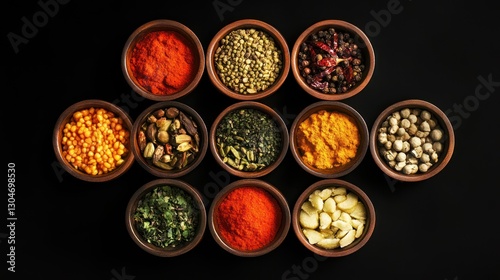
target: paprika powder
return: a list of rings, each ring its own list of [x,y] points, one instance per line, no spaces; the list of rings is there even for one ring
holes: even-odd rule
[[[195,58],[193,51],[187,39],[177,32],[173,31],[155,31],[147,34],[139,41],[136,44],[131,54],[130,61],[130,68],[133,75],[140,85],[150,92],[156,95],[169,95],[177,92],[185,88],[194,77],[196,71]]]
[[[234,249],[248,251],[256,250],[264,247],[273,241],[280,227],[282,215],[281,209],[276,199],[267,191],[259,187],[251,186],[243,186],[230,191],[218,206],[215,211],[215,219],[220,235],[225,242]]]

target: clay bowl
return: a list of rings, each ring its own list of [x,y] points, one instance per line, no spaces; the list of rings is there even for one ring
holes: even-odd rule
[[[206,228],[207,216],[205,207],[203,203],[202,196],[196,188],[186,182],[176,179],[157,179],[147,183],[142,186],[133,194],[128,203],[126,208],[125,215],[126,229],[134,243],[142,249],[150,254],[161,257],[175,257],[187,253],[196,247],[202,239]],[[156,244],[149,242],[144,237],[139,229],[141,222],[134,217],[138,208],[138,206],[148,193],[152,193],[157,187],[167,186],[183,191],[186,196],[192,198],[193,209],[198,212],[197,220],[197,225],[194,236],[189,240],[185,240],[180,244],[176,244],[176,246],[169,245],[162,248]],[[144,221],[148,221],[152,217],[144,218]]]
[[[358,94],[367,86],[374,72],[375,66],[375,53],[372,45],[369,39],[361,29],[351,23],[340,20],[324,20],[315,23],[303,31],[296,40],[293,46],[291,54],[291,67],[294,78],[301,88],[313,97],[323,100],[337,101],[346,99]],[[338,46],[342,46],[341,41],[347,42],[351,45],[344,49],[356,46],[349,54],[347,52],[343,53],[337,48],[332,47],[335,51],[336,56],[342,59],[351,57],[349,64],[352,69],[359,66],[359,71],[353,71],[353,75],[351,76],[345,61],[341,62],[334,59],[326,60],[333,55],[316,47],[312,47],[310,43],[313,39],[313,35],[317,36],[320,31],[326,31],[326,35],[331,27],[337,32]],[[335,70],[323,78],[317,80],[322,83],[310,83],[306,76],[317,76],[317,74],[325,70],[325,67],[319,68],[326,65],[326,69],[341,66],[343,75],[336,74]],[[324,60],[318,63],[316,59],[311,59],[311,49],[317,54],[321,54]],[[325,88],[334,88],[335,92],[331,89],[327,91],[323,90],[322,82],[327,82],[331,85]],[[341,40],[341,34],[349,33],[350,39]],[[333,34],[329,37],[323,42],[333,42]],[[305,67],[312,71],[308,75],[303,74]],[[357,63],[353,58],[359,58],[362,63]],[[327,63],[335,61],[335,67]],[[304,46],[309,46],[305,50]]]
[[[454,151],[455,141],[454,131],[450,121],[444,112],[435,105],[425,100],[411,99],[397,102],[389,106],[381,112],[373,124],[370,134],[370,152],[377,166],[388,176],[399,181],[414,182],[428,179],[440,173],[450,161]],[[413,123],[415,127],[408,128],[409,123]],[[389,139],[392,144],[387,144],[384,139]],[[414,129],[418,133],[411,133]],[[410,116],[406,117],[409,111]],[[396,127],[391,131],[392,126]],[[428,125],[422,124],[424,121]]]
[[[318,177],[325,178],[337,178],[346,175],[351,172],[361,163],[365,156],[369,145],[369,133],[368,128],[364,119],[354,108],[344,103],[337,101],[317,101],[303,109],[297,116],[291,126],[290,133],[290,150],[294,158],[301,168],[307,172]],[[333,141],[337,142],[333,145],[340,148],[329,152],[330,155],[336,155],[344,152],[343,150],[354,145],[353,139],[354,135],[358,135],[357,149],[354,155],[350,155],[347,157],[332,157],[328,161],[314,162],[319,157],[319,153],[316,153],[317,147],[313,143],[318,140],[317,136],[312,136],[310,140],[305,141],[307,149],[301,149],[301,142],[304,138],[300,128],[301,124],[312,116],[322,112],[326,114],[340,114],[347,115],[351,122],[357,129],[357,133],[354,131],[347,131],[346,134],[339,134],[334,137],[323,140],[331,146]],[[322,132],[329,130],[329,125],[321,129]],[[313,161],[308,160],[313,158]]]
[[[134,158],[129,140],[129,135],[132,128],[132,122],[130,116],[123,110],[112,103],[102,100],[90,99],[80,101],[71,105],[64,110],[56,121],[54,128],[52,142],[55,155],[62,168],[74,177],[84,181],[93,182],[103,182],[112,180],[119,177],[129,170],[134,162]],[[114,143],[119,146],[111,149],[112,153],[111,155],[101,152],[95,152],[105,147],[91,142],[91,137],[95,134],[103,135],[103,137],[112,137]],[[91,128],[91,122],[94,117],[95,123],[99,123],[110,129],[105,132],[99,133]],[[79,131],[81,127],[87,127],[89,132]],[[89,139],[89,142],[83,144],[84,139]],[[95,167],[97,173],[92,172],[92,167]],[[84,166],[85,161],[87,166],[91,171]],[[84,119],[84,122],[79,122],[80,119]],[[89,125],[83,125],[88,121]]]
[[[266,182],[259,179],[240,179],[229,184],[222,189],[215,197],[209,209],[208,218],[208,227],[213,238],[220,247],[231,254],[242,257],[256,257],[264,255],[274,250],[283,242],[287,235],[290,227],[291,217],[290,210],[287,201],[280,191],[274,186]],[[277,203],[281,217],[276,217],[278,226],[274,236],[268,243],[258,248],[243,249],[242,247],[237,247],[224,239],[224,234],[221,233],[217,215],[219,206],[233,191],[237,191],[245,187],[258,188],[268,193]],[[253,203],[257,203],[260,205],[269,205],[261,200],[253,200]],[[250,238],[255,240],[254,236],[239,235],[242,240]],[[248,222],[251,222],[255,219],[248,219],[248,217],[242,217]],[[246,203],[242,199],[240,203]]]
[[[195,169],[201,162],[205,156],[208,146],[208,131],[202,117],[191,107],[183,103],[176,101],[165,101],[155,103],[144,110],[136,119],[133,124],[132,131],[130,136],[131,148],[136,160],[142,168],[154,175],[161,178],[175,178],[183,176]],[[163,125],[158,119],[166,119],[168,123],[168,128],[159,128]],[[187,125],[186,126],[183,116],[192,124],[192,129]],[[159,154],[159,159],[151,155],[152,149]],[[174,109],[171,113],[166,112],[169,108],[173,108],[177,109],[177,116]],[[159,136],[162,129],[168,133],[164,133]],[[176,129],[172,130],[173,125],[177,125]],[[149,128],[154,132],[147,132]],[[140,133],[145,137],[139,137]]]
[[[281,87],[288,75],[290,64],[290,55],[288,46],[286,40],[276,28],[265,22],[254,19],[241,19],[228,24],[215,34],[208,46],[206,53],[206,68],[208,76],[213,85],[222,93],[231,98],[239,100],[257,100],[269,96],[275,92]],[[241,30],[255,30],[255,34],[268,38],[270,44],[261,46],[265,50],[270,50],[270,45],[274,45],[279,52],[277,58],[280,62],[274,62],[270,64],[273,71],[269,72],[261,72],[256,66],[261,59],[256,45],[257,39],[253,43],[244,36],[237,37],[246,44],[246,48],[251,50],[246,57],[244,62],[232,62],[230,55],[228,60],[234,65],[238,65],[242,68],[247,67],[249,73],[235,72],[238,81],[231,77],[231,82],[221,79],[222,75],[228,78],[227,64],[217,61],[222,60],[224,52],[230,51],[233,46],[229,47],[224,43],[226,37]],[[258,82],[266,85],[266,87],[261,86],[251,87],[245,79],[250,78],[252,71],[269,76],[275,80],[273,81],[263,77],[255,75],[256,83]],[[252,37],[252,34],[248,34],[248,38]]]
[[[126,81],[132,89],[143,97],[155,101],[165,101],[177,99],[191,93],[198,85],[203,75],[205,67],[205,59],[204,48],[196,34],[190,28],[179,22],[171,20],[160,19],[148,22],[138,27],[128,38],[123,48],[121,58],[121,66],[124,77]],[[188,82],[179,84],[176,82],[168,83],[175,89],[155,89],[146,85],[140,80],[147,80],[142,78],[152,74],[144,69],[136,72],[141,74],[137,77],[131,66],[131,58],[137,43],[144,39],[149,33],[159,31],[163,31],[174,32],[179,35],[177,38],[190,48],[190,52],[186,53],[186,57],[192,58],[192,60],[185,60],[186,65],[191,65],[191,75]],[[159,70],[154,71],[155,76],[148,78],[163,82],[165,79]],[[184,63],[184,60],[172,61],[174,67],[179,67],[179,63]],[[164,64],[157,67],[166,67]],[[164,45],[168,43],[162,42]]]
[[[369,240],[373,234],[376,222],[376,213],[372,202],[365,192],[359,187],[349,182],[338,179],[322,179],[309,186],[299,197],[296,202],[292,211],[292,226],[296,236],[301,244],[310,251],[318,255],[326,257],[343,257],[354,253],[361,249]],[[340,202],[343,194],[344,203]],[[337,201],[336,204],[331,203],[331,200]],[[335,188],[333,192],[327,191]],[[357,205],[351,208],[350,205]],[[318,220],[320,216],[322,221]]]
[[[257,178],[268,174],[278,167],[286,155],[289,143],[289,136],[287,127],[283,120],[277,112],[270,107],[262,103],[255,101],[240,101],[227,107],[217,116],[212,125],[210,131],[210,150],[216,161],[224,170],[233,175],[243,178]],[[221,124],[231,113],[244,111],[248,110],[254,110],[264,116],[269,120],[269,124],[266,124],[260,119],[248,124],[256,131],[260,133],[268,133],[263,130],[272,126],[276,128],[274,132],[279,133],[280,141],[273,149],[274,161],[270,162],[261,161],[262,158],[258,156],[259,151],[254,148],[249,148],[249,145],[238,141],[241,147],[246,148],[254,154],[251,159],[246,152],[238,148],[238,152],[241,162],[237,162],[237,156],[230,150],[228,145],[220,146],[221,139],[217,136],[218,127],[225,127]],[[249,168],[256,165],[242,165],[245,160],[255,164],[266,163],[266,166],[255,169]],[[232,136],[234,132],[239,136],[243,136],[240,127],[235,125],[230,131]],[[236,166],[232,165],[231,161],[236,162]],[[229,133],[227,128],[223,131]],[[263,141],[258,144],[265,144]]]

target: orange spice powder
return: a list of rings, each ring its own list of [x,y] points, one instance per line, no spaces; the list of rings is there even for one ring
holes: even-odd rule
[[[216,209],[215,218],[222,239],[235,249],[250,251],[264,247],[274,240],[281,223],[282,213],[277,201],[272,195],[262,188],[250,186],[244,186],[233,190],[226,196]]]
[[[351,161],[356,155],[360,142],[360,133],[355,121],[352,117],[340,112],[331,112],[324,110],[313,114],[301,123],[297,132],[297,142],[299,151],[304,162],[319,169],[329,169],[341,166]]]
[[[188,41],[180,33],[173,31],[157,31],[146,34],[141,40],[137,42],[132,52],[130,60],[130,68],[133,75],[141,86],[156,95],[169,95],[177,92],[186,87],[193,78],[195,72],[194,55]]]

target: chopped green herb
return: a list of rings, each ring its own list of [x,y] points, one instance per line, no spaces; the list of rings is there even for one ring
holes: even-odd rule
[[[231,111],[221,120],[216,130],[216,139],[219,152],[224,161],[234,168],[245,171],[253,171],[262,169],[270,165],[277,160],[281,151],[281,144],[282,140],[280,130],[277,124],[271,116],[256,109],[247,108]]]
[[[147,193],[138,203],[134,216],[137,230],[146,241],[151,244],[161,248],[174,247],[181,245],[192,240],[196,233],[199,221],[199,210],[196,206],[193,197],[183,190],[177,187],[165,185],[154,188],[151,192]]]

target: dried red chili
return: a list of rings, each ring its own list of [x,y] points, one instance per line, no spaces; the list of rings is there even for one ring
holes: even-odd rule
[[[329,28],[317,32],[309,36],[306,41],[301,45],[298,56],[299,68],[301,74],[310,86],[325,93],[344,93],[357,84],[362,78],[364,66],[362,53],[349,32],[338,32],[333,28]]]

